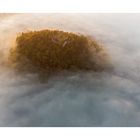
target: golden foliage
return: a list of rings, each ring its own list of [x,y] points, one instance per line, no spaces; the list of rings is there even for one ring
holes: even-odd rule
[[[15,68],[19,69],[23,71],[35,71],[35,72],[39,71],[48,73],[55,72],[59,72],[63,70],[89,70],[100,71],[104,69],[104,66],[98,63],[98,57],[101,56],[101,52],[103,52],[103,48],[102,47],[98,45],[96,41],[92,40],[85,36],[67,32],[56,30],[42,30],[40,31],[32,31],[24,33],[23,33],[17,37],[16,41],[16,45],[15,47],[11,49],[9,58]]]

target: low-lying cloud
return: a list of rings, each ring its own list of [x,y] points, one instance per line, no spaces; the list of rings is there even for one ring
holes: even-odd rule
[[[0,52],[1,56],[0,65],[0,126],[140,126],[140,64],[139,66],[140,60],[140,32],[139,28],[140,18],[140,14],[17,14],[13,15],[8,15],[5,17],[0,16]],[[53,29],[55,28],[66,31],[70,31],[82,33],[93,37],[106,47],[110,55],[114,69],[113,71],[96,73],[94,72],[85,72],[61,74],[53,77],[46,83],[41,83],[36,75],[30,75],[32,74],[24,75],[16,74],[16,72],[2,65],[10,48],[19,32],[31,30],[39,30],[45,28]]]

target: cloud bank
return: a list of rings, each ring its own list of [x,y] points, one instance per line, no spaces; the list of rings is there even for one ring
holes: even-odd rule
[[[0,16],[0,52],[1,56],[0,65],[0,126],[140,126],[140,64],[140,31],[139,27],[140,19],[140,14],[17,14],[5,16],[7,17]],[[39,30],[45,28],[54,29],[58,29],[66,31],[71,31],[88,35],[95,38],[102,44],[105,46],[109,53],[114,67],[114,70],[110,72],[105,72],[97,73],[93,72],[69,73],[65,74],[63,73],[58,76],[54,76],[46,83],[41,83],[38,79],[36,75],[19,75],[14,71],[3,66],[3,61],[5,61],[7,54],[15,39],[19,32],[31,30]]]

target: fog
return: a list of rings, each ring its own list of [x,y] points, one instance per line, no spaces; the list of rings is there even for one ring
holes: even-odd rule
[[[0,54],[1,58],[0,63],[0,126],[117,126],[140,126],[140,50],[140,14],[12,14],[4,15],[0,14]],[[10,48],[14,45],[15,38],[20,32],[34,30],[40,30],[43,29],[58,29],[77,33],[81,33],[94,38],[107,49],[109,55],[114,69],[112,71],[100,72],[85,72],[61,74],[51,78],[45,83],[41,83],[36,74],[30,74],[22,75],[18,74],[13,70],[4,65]]]

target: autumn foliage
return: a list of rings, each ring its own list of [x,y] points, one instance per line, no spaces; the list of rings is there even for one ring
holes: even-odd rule
[[[104,70],[105,67],[104,63],[106,60],[104,50],[95,40],[92,40],[85,36],[77,34],[62,31],[56,30],[43,30],[39,31],[32,31],[24,33],[22,33],[17,37],[16,41],[16,45],[11,49],[9,59],[12,64],[16,69],[24,71],[37,72],[43,72],[48,73],[59,72],[65,70],[75,71],[80,70],[89,70],[100,71]]]

